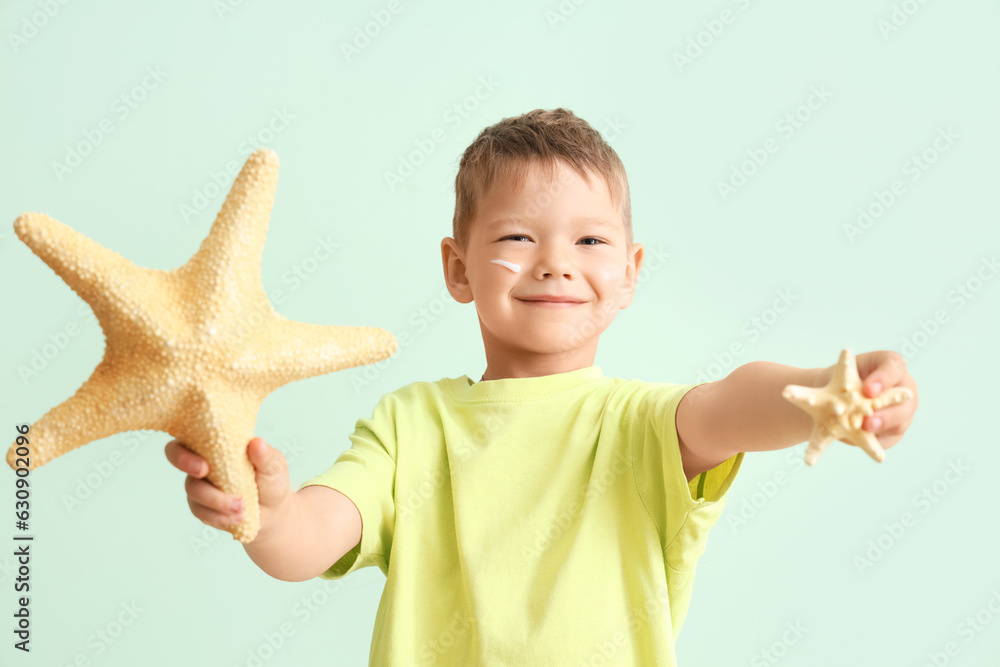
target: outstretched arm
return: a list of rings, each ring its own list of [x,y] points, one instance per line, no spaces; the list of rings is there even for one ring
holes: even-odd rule
[[[811,416],[782,397],[782,390],[789,384],[820,388],[830,381],[834,367],[803,369],[765,361],[756,361],[740,366],[722,380],[697,386],[684,396],[677,409],[676,420],[680,450],[685,473],[689,481],[702,472],[709,470],[741,451],[766,451],[786,448],[809,439],[813,424]],[[912,422],[918,403],[916,381],[908,374],[903,356],[891,351],[874,351],[858,355],[856,361],[864,395],[870,399],[891,387],[907,387],[912,391],[913,400],[883,408],[864,418],[861,428],[878,436],[882,447],[888,449],[900,440]]]
[[[782,397],[782,390],[786,385],[821,386],[829,379],[829,368],[804,369],[765,361],[756,361],[739,366],[723,379],[695,387],[682,398],[676,413],[676,424],[684,472],[689,481],[699,474],[720,464],[740,451],[765,451],[786,448],[809,439],[813,421],[809,415]]]

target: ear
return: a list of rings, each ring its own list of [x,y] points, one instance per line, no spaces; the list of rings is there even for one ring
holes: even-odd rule
[[[622,288],[622,296],[620,308],[624,309],[631,305],[637,283],[637,277],[640,272],[644,255],[644,247],[638,243],[633,243],[628,252],[628,262],[626,267],[625,282]]]
[[[447,288],[452,297],[459,303],[469,303],[473,301],[471,290],[467,277],[465,259],[454,238],[445,236],[441,243],[441,248],[444,276]]]

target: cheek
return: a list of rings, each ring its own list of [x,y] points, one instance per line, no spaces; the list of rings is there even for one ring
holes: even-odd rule
[[[599,277],[603,290],[607,294],[612,294],[623,283],[625,275],[625,268],[612,261],[608,261],[599,264],[594,267],[595,275]]]
[[[520,264],[513,262],[501,259],[491,259],[490,262],[504,267],[514,273],[519,273],[522,267]]]

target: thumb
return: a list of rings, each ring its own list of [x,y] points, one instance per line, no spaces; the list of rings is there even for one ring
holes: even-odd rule
[[[280,492],[281,482],[287,482],[287,464],[283,453],[270,445],[261,437],[254,437],[248,444],[248,456],[255,469],[258,487],[262,502],[267,503],[270,499],[263,496],[270,496],[272,492],[276,491]]]

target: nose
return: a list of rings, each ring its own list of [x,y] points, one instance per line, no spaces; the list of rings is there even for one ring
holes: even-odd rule
[[[565,277],[571,279],[574,277],[575,271],[571,263],[567,258],[565,252],[555,244],[550,244],[539,251],[539,256],[535,264],[532,272],[536,278],[542,278],[554,275]]]

